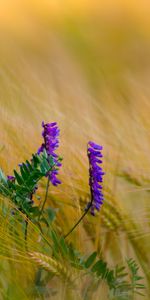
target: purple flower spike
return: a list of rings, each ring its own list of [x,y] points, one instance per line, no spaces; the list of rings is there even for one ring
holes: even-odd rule
[[[95,209],[99,211],[101,206],[103,203],[103,199],[102,187],[101,183],[103,182],[103,175],[105,174],[102,169],[102,168],[98,165],[102,163],[102,160],[98,159],[101,158],[103,156],[101,152],[101,151],[103,148],[102,146],[98,145],[93,142],[90,141],[88,144],[87,155],[88,155],[89,163],[89,182],[91,193],[91,199],[92,203],[91,208],[90,210],[92,215],[95,215]]]
[[[55,169],[58,168],[62,165],[61,164],[59,160],[59,156],[55,153],[55,151],[59,146],[59,135],[60,131],[58,127],[56,122],[43,124],[45,123],[43,121],[42,123],[43,130],[42,134],[44,141],[44,142],[40,147],[37,152],[39,154],[46,150],[48,157],[51,156],[53,157],[54,165],[55,165],[53,170],[48,173],[47,176],[48,176],[51,183],[55,186],[56,186],[59,184],[61,184],[61,181],[57,179],[56,175],[58,174],[58,170]]]
[[[10,175],[7,176],[8,181],[13,182],[15,181],[15,177]]]

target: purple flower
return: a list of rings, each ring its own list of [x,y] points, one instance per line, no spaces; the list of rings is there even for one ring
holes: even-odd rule
[[[7,176],[8,181],[13,182],[15,182],[15,177],[10,175]]]
[[[102,160],[98,158],[102,158],[103,156],[101,152],[101,151],[103,148],[102,146],[98,145],[93,142],[90,141],[88,144],[87,154],[89,159],[89,182],[91,193],[91,206],[90,210],[92,215],[95,215],[95,209],[99,211],[101,206],[103,203],[103,199],[104,199],[102,191],[102,187],[101,183],[103,182],[103,175],[105,174],[102,169],[102,168],[98,165],[102,163]]]
[[[58,169],[61,165],[59,158],[59,157],[55,152],[55,151],[59,146],[59,135],[60,131],[58,127],[56,122],[43,124],[45,123],[43,121],[42,124],[43,130],[42,134],[44,141],[44,142],[40,147],[37,152],[39,154],[46,150],[48,157],[52,156],[53,158],[54,165],[53,170],[52,170],[46,175],[48,176],[51,183],[55,186],[56,186],[61,183],[61,181],[57,179]]]

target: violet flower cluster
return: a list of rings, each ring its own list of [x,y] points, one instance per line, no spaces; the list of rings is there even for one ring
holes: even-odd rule
[[[43,124],[45,123],[43,121],[42,124],[43,130],[42,134],[44,141],[41,146],[38,150],[38,154],[42,153],[44,150],[45,149],[47,153],[48,157],[52,157],[53,159],[54,165],[53,170],[50,171],[47,175],[51,183],[55,186],[56,186],[59,184],[61,184],[61,181],[57,178],[58,172],[59,167],[61,167],[60,159],[58,155],[55,152],[55,151],[59,146],[59,136],[60,130],[58,127],[56,122]]]
[[[90,207],[90,211],[92,215],[95,215],[95,209],[99,211],[101,206],[103,203],[103,199],[104,199],[102,191],[102,185],[101,185],[103,181],[103,175],[105,174],[100,166],[98,165],[102,163],[101,157],[102,158],[103,156],[101,152],[101,151],[103,148],[102,146],[98,145],[93,142],[90,141],[88,144],[87,154],[89,159],[89,182],[91,193],[91,202],[89,203]]]
[[[11,182],[15,182],[15,177],[10,175],[7,175],[7,180]]]

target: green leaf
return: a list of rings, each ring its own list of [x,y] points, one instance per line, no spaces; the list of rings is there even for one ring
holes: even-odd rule
[[[38,155],[32,155],[32,161],[34,165],[34,167],[37,167],[40,162],[40,159]]]
[[[96,272],[98,276],[103,275],[104,276],[107,270],[107,266],[106,262],[102,261],[104,260],[99,260],[99,262],[98,260],[94,266],[93,266],[91,270],[92,272]]]
[[[60,245],[62,252],[65,258],[68,254],[68,248],[66,243],[63,237],[61,237],[60,241]]]
[[[54,161],[54,159],[51,155],[49,158],[49,163],[52,168],[55,164]]]
[[[45,158],[44,160],[43,158],[43,164],[47,172],[48,171],[50,170],[50,166]]]
[[[38,216],[40,211],[39,212],[39,208],[35,206],[33,208],[32,206],[29,210],[29,212],[35,216]]]
[[[25,181],[28,177],[27,173],[25,172],[23,166],[20,166],[20,169],[21,175],[24,181]]]
[[[144,278],[141,276],[136,276],[138,275],[134,276],[134,280],[137,281],[142,280]]]
[[[125,266],[121,266],[121,267],[116,266],[116,272],[119,273],[120,273],[125,270]]]
[[[26,176],[29,176],[30,172],[29,173],[29,169],[25,163],[22,163],[22,167],[24,171],[26,174]]]
[[[97,254],[97,252],[93,252],[88,258],[85,263],[84,266],[85,264],[85,268],[89,268],[94,262],[96,258]]]
[[[40,168],[41,171],[44,177],[45,174],[45,168],[43,163],[41,163]]]
[[[0,169],[0,181],[4,181],[2,182],[7,183],[7,178],[3,172],[1,168]]]
[[[50,207],[49,207],[44,211],[46,211],[48,216],[47,221],[49,224],[49,225],[53,222],[56,217],[56,212],[54,211],[55,210]]]
[[[46,149],[44,149],[42,153],[42,157],[47,159],[48,157]]]
[[[32,172],[33,172],[34,169],[33,168],[28,160],[26,160],[27,167],[31,173]]]
[[[136,284],[136,288],[145,289],[145,286],[142,284]]]
[[[6,197],[9,196],[10,196],[11,193],[7,186],[6,186],[2,183],[0,183],[0,191],[2,195]]]
[[[107,275],[107,282],[110,288],[114,288],[116,286],[114,284],[115,280],[114,275],[114,271],[112,270],[110,270]]]
[[[22,177],[18,174],[16,170],[14,170],[14,174],[17,181],[20,186],[23,182],[23,181]]]
[[[50,234],[54,244],[54,250],[57,251],[59,250],[59,241],[57,236],[55,232],[53,231],[52,230]]]

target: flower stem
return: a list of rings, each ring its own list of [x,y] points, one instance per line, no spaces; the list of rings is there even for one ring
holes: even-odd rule
[[[68,237],[78,225],[82,220],[88,212],[92,205],[93,199],[92,199],[90,203],[89,202],[88,206],[83,214],[77,222],[71,229],[64,237],[64,239]]]
[[[45,204],[47,199],[49,187],[50,181],[48,177],[46,188],[46,191],[45,198],[43,202],[41,210],[39,216],[38,221],[40,221],[40,218],[43,212]]]
[[[26,216],[25,225],[25,247],[28,252],[27,241],[28,227],[28,225],[29,219],[27,214]]]
[[[25,241],[27,241],[27,237],[28,223],[28,216],[25,221]]]

